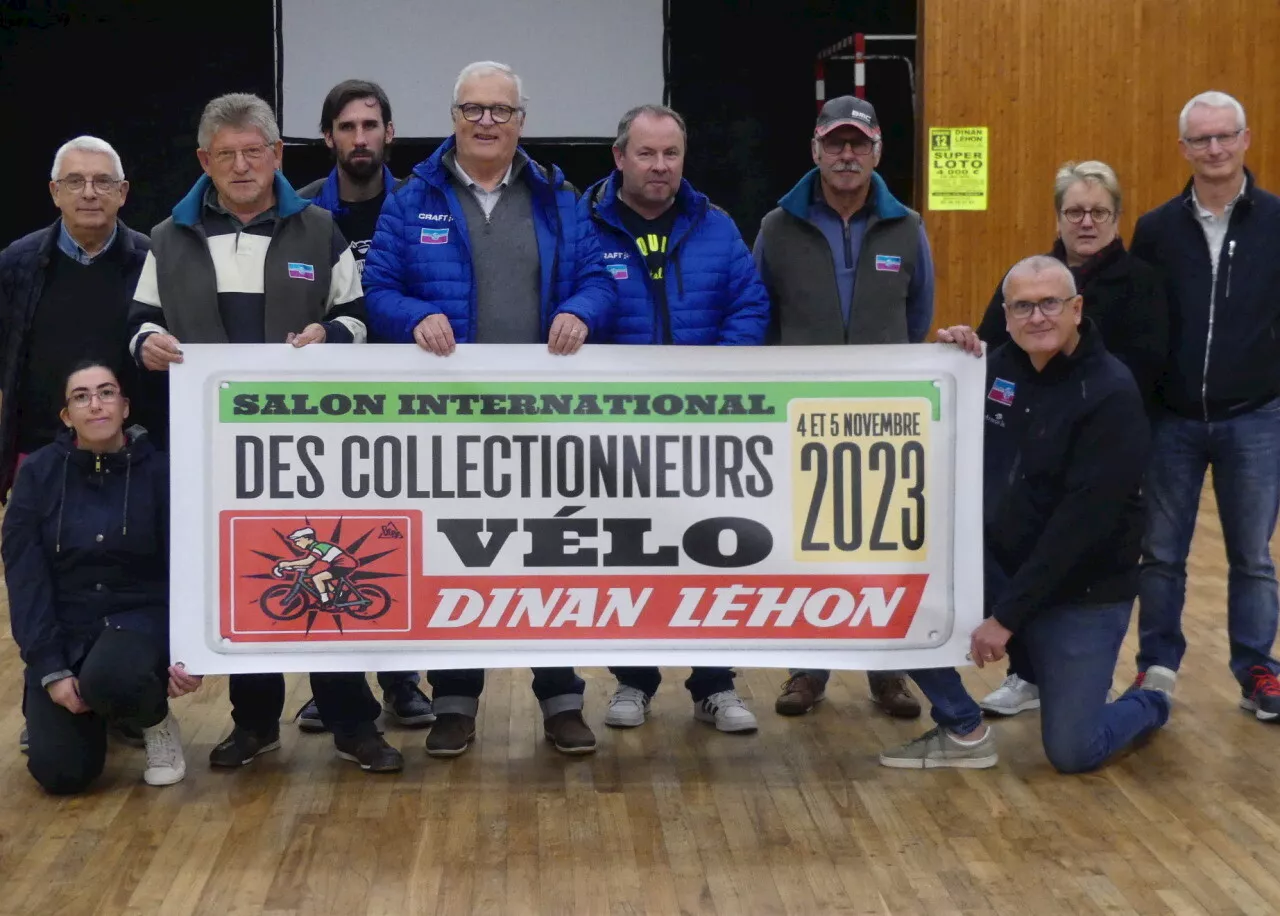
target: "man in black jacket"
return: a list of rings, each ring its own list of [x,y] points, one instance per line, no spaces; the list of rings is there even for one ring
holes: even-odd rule
[[[1149,678],[1109,705],[1106,700],[1136,593],[1142,513],[1140,486],[1148,455],[1148,424],[1141,396],[1129,370],[1107,351],[1094,325],[1082,319],[1082,302],[1068,267],[1053,257],[1035,256],[1016,264],[1004,281],[1005,307],[1011,340],[988,358],[984,447],[985,598],[990,615],[972,634],[970,656],[979,667],[1003,659],[1010,638],[1017,637],[1041,685],[1042,737],[1050,763],[1062,773],[1090,772],[1137,738],[1163,725],[1169,716],[1172,671],[1152,669]],[[994,739],[954,668],[918,670],[911,674],[931,702],[936,728],[910,743],[880,755],[882,765],[906,768],[985,768],[998,762]],[[983,346],[971,328],[960,326],[939,332],[939,338],[981,356]]]
[[[1140,588],[1139,682],[1158,667],[1178,671],[1187,644],[1181,628],[1188,556],[1206,471],[1210,464],[1229,565],[1227,622],[1231,670],[1241,688],[1240,706],[1264,721],[1280,720],[1280,664],[1272,654],[1280,602],[1269,542],[1276,527],[1280,496],[1280,198],[1259,188],[1243,164],[1250,138],[1242,105],[1224,93],[1207,92],[1190,99],[1179,117],[1180,145],[1194,176],[1180,195],[1138,219],[1132,252],[1164,272],[1171,317],[1171,355],[1153,423],[1154,456],[1145,484],[1147,515]]]

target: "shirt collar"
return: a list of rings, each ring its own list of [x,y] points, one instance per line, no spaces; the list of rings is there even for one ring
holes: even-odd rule
[[[231,220],[242,228],[248,228],[252,226],[276,220],[278,215],[277,205],[273,204],[269,209],[251,219],[248,223],[242,222],[239,217],[224,207],[219,201],[216,187],[211,183],[205,192],[203,203],[204,207]]]
[[[59,251],[81,264],[86,266],[91,264],[109,250],[113,244],[118,234],[118,225],[113,227],[112,231],[106,243],[100,251],[92,255],[76,242],[67,229],[65,222],[60,222],[60,233],[58,241]]]
[[[1202,219],[1217,218],[1213,213],[1202,206],[1199,201],[1195,186],[1193,181],[1191,191],[1192,200],[1198,215]],[[1223,218],[1228,217],[1235,206],[1244,195],[1247,189],[1247,175],[1242,179],[1242,183],[1238,193],[1226,206],[1223,214]]]
[[[481,186],[470,176],[466,172],[457,161],[456,150],[450,150],[446,158],[446,163],[459,181],[465,187],[475,192],[495,193],[508,186],[527,160],[526,154],[521,150],[517,148],[515,155],[503,178],[493,190],[489,191]]]

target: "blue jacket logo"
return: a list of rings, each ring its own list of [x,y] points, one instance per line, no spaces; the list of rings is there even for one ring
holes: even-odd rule
[[[420,231],[420,243],[426,245],[438,245],[447,244],[449,235],[449,228],[439,229],[422,228]]]
[[[623,264],[607,264],[606,267],[614,279],[619,281],[629,279],[629,273],[627,265]]]
[[[1016,386],[1015,383],[1002,379],[996,378],[993,383],[988,395],[988,399],[1007,406],[1012,405],[1014,399]]]
[[[292,262],[287,263],[288,275],[291,278],[311,281],[315,281],[315,274],[313,265],[304,263]]]
[[[875,268],[877,271],[900,272],[902,260],[900,256],[876,255],[875,260]]]

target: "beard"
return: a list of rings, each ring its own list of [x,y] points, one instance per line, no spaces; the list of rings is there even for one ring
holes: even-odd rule
[[[338,166],[353,180],[357,182],[365,182],[380,173],[385,160],[385,156],[371,155],[367,158],[338,160]]]

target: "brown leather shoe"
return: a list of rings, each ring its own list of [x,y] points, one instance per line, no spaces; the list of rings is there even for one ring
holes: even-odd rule
[[[593,753],[596,748],[596,739],[594,734],[585,722],[580,710],[567,710],[544,719],[544,732],[546,740],[552,742],[557,750],[567,755],[584,755]]]
[[[454,757],[465,753],[475,736],[475,717],[454,713],[438,714],[426,741],[426,752],[429,757]]]
[[[775,702],[775,713],[786,716],[798,716],[809,712],[815,704],[825,699],[825,686],[815,677],[805,674],[797,674],[790,677],[782,686],[782,692]]]
[[[867,672],[872,701],[881,711],[894,718],[915,719],[921,715],[921,705],[909,689],[905,675],[893,672]]]

